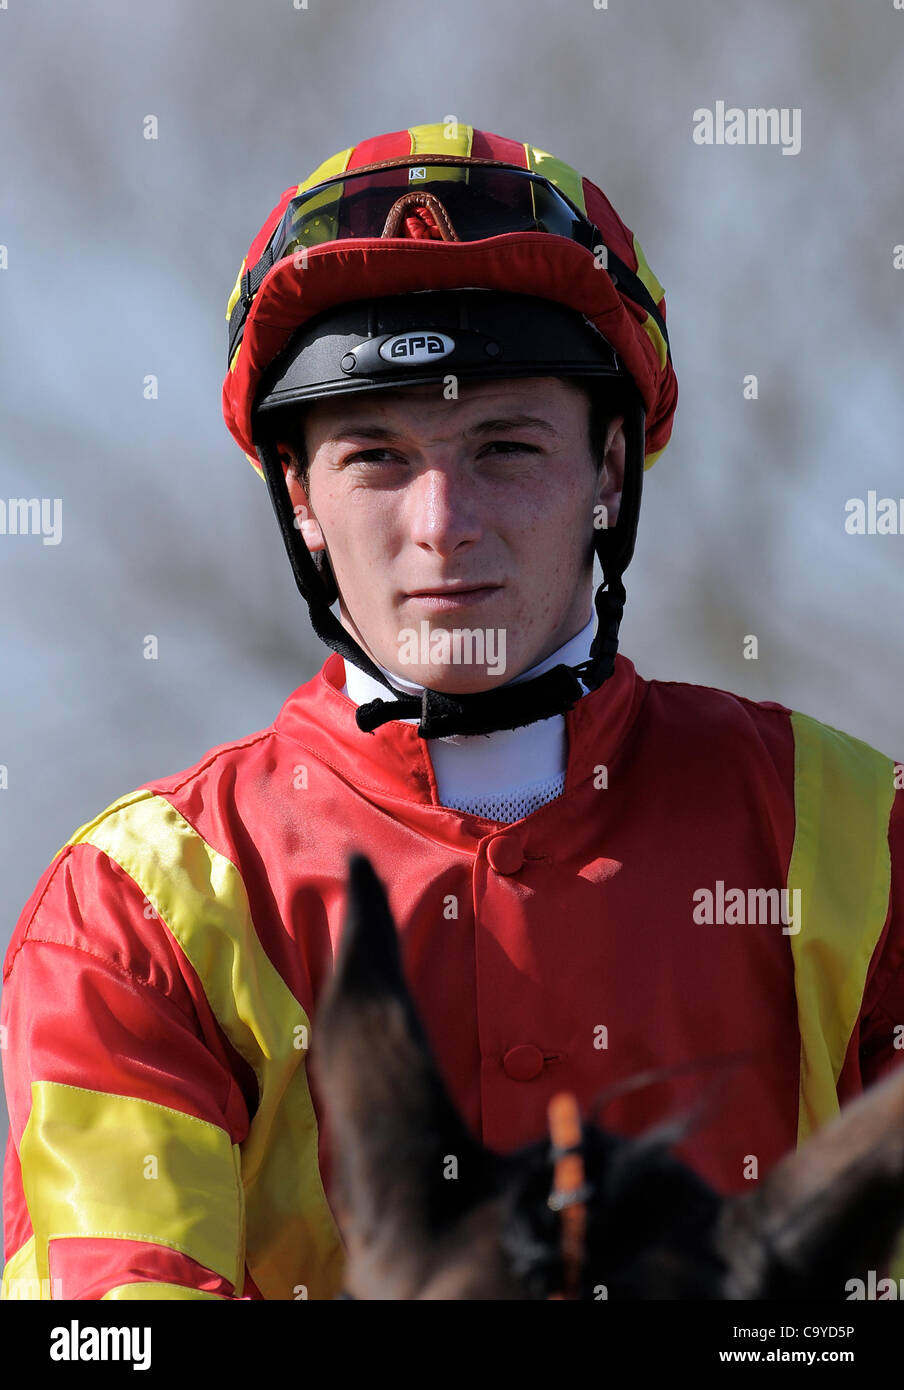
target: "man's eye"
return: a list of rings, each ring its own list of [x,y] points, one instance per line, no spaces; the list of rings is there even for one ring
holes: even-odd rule
[[[346,462],[351,463],[359,462],[368,463],[375,463],[401,461],[398,456],[393,450],[376,448],[371,450],[359,451],[349,456]],[[484,446],[484,450],[498,450],[505,454],[524,452],[538,452],[536,446],[517,441],[504,441],[499,440],[490,442]]]
[[[391,450],[387,449],[371,449],[373,450],[361,451],[350,456],[347,462],[356,462],[360,461],[367,462],[374,462],[383,461],[374,458],[373,455],[389,455],[394,458],[396,457]]]

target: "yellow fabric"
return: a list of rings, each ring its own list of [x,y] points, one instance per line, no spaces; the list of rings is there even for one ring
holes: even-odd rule
[[[244,1282],[243,1205],[237,1149],[223,1129],[178,1110],[143,1100],[46,1081],[32,1082],[32,1105],[20,1146],[24,1194],[33,1225],[38,1279],[49,1279],[48,1242],[65,1237],[109,1237],[161,1244],[191,1257],[241,1289]]]
[[[297,194],[336,174],[344,172],[354,147],[350,147],[323,162],[315,172],[296,188]],[[241,291],[241,280],[247,266],[247,258],[243,258],[233,289],[228,299],[225,318],[228,323]],[[234,369],[235,361],[238,355],[238,348],[230,365],[230,371]]]
[[[891,869],[887,833],[894,792],[894,762],[862,742],[794,711],[791,717],[795,751],[795,834],[786,887],[800,890],[802,929],[789,936],[793,958],[801,1043],[798,1142],[802,1141],[839,1111],[837,1083],[861,1005],[868,966],[885,923],[889,901]]]
[[[530,145],[523,144],[529,170],[544,177],[554,184],[581,212],[587,214],[581,174],[571,166],[549,154]]]
[[[303,218],[305,222],[305,247],[336,240],[338,236],[338,224],[335,212],[344,194],[345,181],[338,181],[328,185],[318,193],[311,196],[302,206],[293,213],[293,225],[291,231],[287,228],[286,245],[282,254],[286,256],[291,255],[297,248],[292,245],[293,235],[297,244],[298,236],[298,224]],[[315,221],[310,214],[319,209],[321,214]]]
[[[260,1101],[241,1151],[241,1177],[245,1192],[247,1265],[260,1291],[267,1299],[294,1299],[298,1285],[305,1284],[309,1298],[332,1298],[340,1288],[344,1258],[341,1240],[323,1190],[318,1163],[318,1128],[306,1077],[305,1050],[294,1045],[299,1038],[309,1042],[311,1033],[308,1017],[277,972],[257,938],[244,885],[236,867],[206,843],[168,801],[145,790],[128,794],[74,834],[72,842],[91,843],[122,867],[148,899],[198,975],[211,1008],[228,1039],[257,1074]]]
[[[344,172],[355,147],[350,147],[325,161],[311,176],[298,186],[298,194],[318,184]],[[325,213],[339,202],[345,185],[338,183],[327,188],[306,203],[296,215],[296,219],[309,219],[312,211],[319,208]],[[306,245],[317,244],[336,239],[337,227],[336,218],[324,215],[319,220],[316,235],[314,222],[309,222],[306,232]]]
[[[246,258],[243,258],[233,289],[228,300],[225,315],[228,324],[234,307],[241,293],[241,281],[246,269],[247,262]]]
[[[657,307],[664,297],[664,289],[650,267],[640,244],[635,235],[633,245],[637,262],[637,275],[650,294]],[[668,360],[668,347],[664,336],[652,316],[648,315],[642,326],[650,338],[657,352],[661,369],[665,370]]]
[[[344,173],[355,147],[353,145],[324,161],[311,175],[298,185],[296,195],[338,174]]]
[[[458,156],[470,156],[473,142],[473,127],[460,123],[440,122],[431,124],[418,125],[409,129],[410,142],[410,154],[444,154]]]
[[[47,1278],[42,1282],[38,1270],[35,1252],[35,1238],[33,1234],[18,1251],[7,1260],[3,1273],[0,1288],[0,1300],[51,1300],[51,1282]]]
[[[459,124],[456,130],[443,122],[409,128],[410,154],[422,154],[426,158],[433,154],[465,156],[470,154],[473,140],[473,127]],[[436,167],[431,172],[431,180],[468,183],[469,173],[467,166]],[[455,132],[451,135],[446,132],[451,129]]]
[[[798,1145],[839,1112],[837,1083],[860,1010],[868,967],[888,914],[891,868],[887,834],[894,793],[894,762],[864,743],[794,711],[791,718],[795,747],[795,836],[786,886],[801,889],[801,931],[790,935],[801,1040]],[[892,1278],[904,1280],[904,1233],[888,1268]]]
[[[220,1295],[175,1284],[147,1281],[117,1286],[104,1294],[101,1301],[152,1301],[175,1300],[202,1300],[227,1301]]]
[[[641,325],[651,340],[657,352],[661,369],[666,368],[668,351],[666,342],[655,320],[648,314]]]
[[[638,239],[634,235],[633,240],[633,246],[637,262],[637,275],[650,294],[654,302],[658,306],[664,297],[664,289],[650,267]]]

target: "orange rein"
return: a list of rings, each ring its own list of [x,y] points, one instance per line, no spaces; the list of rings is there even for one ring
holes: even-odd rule
[[[550,1100],[548,1108],[548,1119],[552,1153],[555,1159],[553,1186],[548,1201],[549,1208],[561,1214],[560,1250],[564,1274],[563,1290],[549,1295],[550,1300],[578,1299],[584,1259],[587,1218],[587,1200],[590,1194],[587,1182],[582,1151],[582,1131],[579,1107],[573,1094],[561,1091]]]

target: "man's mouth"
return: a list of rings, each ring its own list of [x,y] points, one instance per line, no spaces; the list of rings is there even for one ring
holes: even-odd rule
[[[503,586],[499,584],[487,584],[471,585],[460,583],[406,592],[405,601],[411,600],[428,608],[440,609],[462,607],[482,602],[490,598],[495,593],[501,590]]]

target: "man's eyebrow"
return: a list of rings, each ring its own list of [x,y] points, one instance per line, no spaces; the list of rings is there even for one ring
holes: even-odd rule
[[[465,432],[469,435],[479,435],[498,432],[513,428],[534,428],[545,432],[553,437],[558,439],[558,432],[547,420],[523,414],[517,414],[480,421]],[[363,422],[353,426],[342,427],[330,434],[324,442],[330,443],[339,442],[346,437],[362,435],[370,438],[389,439],[397,439],[402,437],[397,431],[384,426]]]

